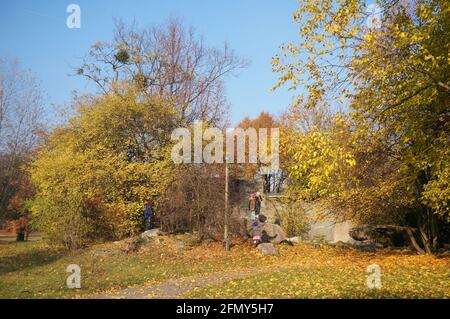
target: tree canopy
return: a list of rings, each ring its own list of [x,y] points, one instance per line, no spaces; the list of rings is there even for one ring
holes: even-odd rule
[[[324,129],[317,126],[308,132],[300,130],[287,130],[286,141],[293,141],[291,136],[297,136],[293,143],[285,142],[286,150],[290,155],[287,168],[293,180],[293,188],[305,198],[327,198],[334,208],[341,208],[352,215],[374,217],[382,213],[389,217],[401,211],[414,214],[425,248],[429,251],[439,243],[439,222],[449,222],[450,202],[448,182],[450,157],[449,148],[450,99],[449,61],[450,9],[448,1],[420,0],[412,2],[378,0],[376,12],[368,13],[366,2],[357,0],[327,0],[318,2],[302,0],[293,17],[298,27],[299,41],[283,45],[281,53],[272,59],[273,70],[281,74],[275,88],[286,84],[290,89],[306,88],[306,94],[298,95],[293,107],[317,108],[321,105],[344,106],[347,111],[337,115],[330,126]]]
[[[170,181],[168,174],[174,170],[170,161],[170,141],[168,137],[177,119],[177,113],[169,102],[157,97],[142,100],[131,90],[124,94],[101,96],[88,103],[78,106],[78,115],[71,119],[69,125],[55,130],[38,152],[36,160],[32,162],[30,170],[32,180],[37,188],[37,196],[32,202],[32,212],[38,226],[56,241],[64,243],[69,247],[78,246],[94,238],[116,238],[135,233],[142,225],[142,211],[144,203],[164,191]]]

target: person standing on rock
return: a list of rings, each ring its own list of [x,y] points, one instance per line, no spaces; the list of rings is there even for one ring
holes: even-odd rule
[[[256,217],[255,210],[256,212],[256,198],[254,193],[250,193],[249,200],[248,209],[249,207],[250,215],[250,220],[254,220]]]
[[[144,212],[145,230],[150,230],[152,225],[151,226],[152,212],[152,205],[150,199],[145,205]]]
[[[256,192],[255,201],[255,213],[257,219],[259,215],[260,214],[262,201],[263,199],[260,192],[258,192],[260,191]]]

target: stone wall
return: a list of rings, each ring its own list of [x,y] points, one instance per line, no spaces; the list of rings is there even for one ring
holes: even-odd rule
[[[260,191],[263,196],[263,200],[261,208],[261,213],[267,217],[269,223],[280,224],[280,214],[284,205],[282,201],[287,195],[270,193],[263,193],[263,180],[257,177],[252,180],[238,180],[234,181],[235,185],[235,190],[239,197],[234,205],[234,212],[242,217],[248,216],[248,197],[251,192]],[[349,242],[351,239],[349,231],[352,226],[351,221],[341,222],[335,222],[330,216],[326,219],[318,219],[317,215],[323,215],[321,209],[317,205],[304,203],[303,208],[308,216],[313,220],[310,225],[310,229],[306,239],[313,240],[318,240],[322,239],[328,242]]]
[[[326,218],[320,218],[317,216],[322,215],[320,209],[313,204],[304,204],[303,210],[305,208],[306,215],[310,217],[312,220],[310,224],[310,228],[306,239],[313,240],[318,240],[322,239],[328,242],[336,242],[340,241],[344,242],[348,242],[352,239],[349,234],[352,224],[350,221],[341,222],[337,222],[333,220],[332,216]],[[266,215],[271,223],[279,223],[280,217],[280,212],[283,208],[282,198],[286,196],[278,195],[273,195],[265,194],[261,212]]]

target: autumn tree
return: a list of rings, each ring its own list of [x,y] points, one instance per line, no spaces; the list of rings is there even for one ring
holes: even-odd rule
[[[35,197],[35,188],[31,182],[29,174],[23,171],[20,175],[20,179],[16,179],[12,182],[14,190],[14,193],[9,200],[7,208],[6,225],[8,230],[16,233],[16,241],[22,241],[27,240],[33,228],[30,219],[31,214],[30,207],[30,201]],[[23,167],[22,170],[26,170]]]
[[[26,210],[22,204],[19,205],[19,197],[24,198],[23,186],[27,179],[23,166],[27,164],[31,157],[43,134],[43,123],[44,115],[41,92],[38,82],[30,71],[22,69],[16,60],[0,59],[0,222],[6,219],[11,220],[26,219]]]
[[[223,211],[224,167],[220,164],[176,164],[172,158],[173,141],[171,135],[179,122],[180,112],[171,102],[160,97],[141,96],[138,88],[124,86],[121,93],[107,94],[83,101],[76,105],[76,113],[66,125],[56,128],[40,148],[29,170],[36,189],[36,197],[30,202],[34,224],[55,243],[63,244],[69,249],[77,248],[97,240],[117,239],[133,235],[143,229],[143,205],[149,200],[153,203],[154,219],[157,225],[167,232],[197,232],[200,239],[209,238],[218,239],[223,225]]]
[[[136,233],[142,226],[142,210],[145,203],[161,194],[170,182],[172,167],[170,159],[170,135],[178,118],[178,114],[171,103],[158,97],[140,99],[131,87],[125,93],[100,96],[77,106],[77,115],[70,119],[68,124],[55,129],[46,142],[40,149],[30,168],[31,177],[36,188],[37,194],[31,205],[33,219],[37,227],[50,237],[53,242],[63,244],[68,248],[77,248],[93,240],[119,238]]]
[[[141,28],[135,23],[128,25],[119,20],[115,22],[114,38],[108,42],[101,41],[94,43],[81,65],[76,68],[76,73],[96,83],[103,93],[113,92],[117,87],[116,83],[126,81],[135,85],[145,94],[151,95],[158,95],[171,100],[180,112],[180,125],[187,125],[196,120],[200,120],[213,124],[225,124],[228,106],[224,90],[224,79],[228,75],[247,65],[246,61],[236,56],[234,52],[225,44],[220,48],[208,47],[192,28],[187,28],[177,19],[170,19],[163,25],[146,28]]]
[[[364,1],[352,0],[325,0],[320,2],[312,1],[301,1],[293,19],[298,25],[300,41],[283,45],[281,54],[274,57],[272,62],[274,71],[281,74],[277,86],[287,85],[294,90],[301,87],[306,89],[306,93],[297,97],[295,106],[315,107],[321,104],[347,106],[351,113],[351,118],[339,119],[328,132],[314,132],[308,135],[305,143],[296,144],[301,148],[305,148],[310,157],[299,156],[297,165],[292,166],[294,176],[300,170],[296,180],[307,178],[306,182],[321,186],[316,190],[319,197],[336,195],[333,185],[322,176],[338,172],[337,180],[347,175],[347,183],[339,184],[353,196],[336,196],[340,199],[347,198],[346,203],[362,201],[369,207],[374,203],[383,203],[378,210],[396,213],[404,209],[414,215],[424,249],[429,253],[439,245],[440,225],[449,219],[448,173],[449,169],[449,103],[450,91],[448,54],[449,48],[449,3],[445,1],[376,1],[377,9],[371,12]],[[365,212],[370,216],[376,215],[375,208]],[[304,160],[312,167],[302,167]],[[374,161],[372,168],[363,167]],[[371,185],[369,189],[358,186]],[[346,132],[347,136],[338,137]]]
[[[268,113],[263,111],[258,116],[254,118],[246,117],[238,123],[237,128],[240,128],[244,130],[251,129],[256,130],[257,150],[258,154],[267,153],[268,156],[270,156],[272,135],[271,128],[278,128],[278,121],[272,115]],[[245,153],[246,163],[240,164],[235,165],[235,169],[237,170],[237,174],[241,174],[244,178],[253,178],[258,170],[262,166],[267,165],[267,163],[261,163],[260,159],[259,157],[257,163],[249,163],[249,148],[248,144],[245,148]],[[264,129],[267,134],[260,139],[260,133],[260,129]],[[249,140],[249,135],[246,139],[246,144],[251,142]],[[259,141],[261,141],[261,146],[259,142]]]
[[[245,66],[247,62],[237,57],[225,44],[222,49],[206,47],[201,38],[174,18],[161,26],[140,29],[136,24],[126,25],[118,20],[112,41],[95,43],[76,71],[78,75],[86,78],[98,85],[101,93],[78,100],[74,111],[67,124],[55,129],[40,150],[30,169],[32,180],[37,189],[37,196],[32,202],[33,216],[37,226],[53,239],[69,248],[77,248],[93,240],[117,238],[135,234],[142,224],[142,211],[144,203],[151,198],[155,206],[156,218],[163,227],[171,231],[204,231],[206,224],[214,220],[214,215],[221,214],[212,196],[218,192],[219,183],[212,179],[214,168],[202,169],[196,166],[176,165],[171,158],[171,133],[177,127],[190,125],[196,120],[201,120],[207,125],[224,125],[227,120],[227,103],[224,91],[224,77]]]
[[[282,113],[279,120],[280,130],[280,165],[283,170],[288,171],[290,170],[288,169],[297,163],[297,161],[294,157],[295,148],[301,135],[310,133],[314,130],[323,131],[330,126],[333,118],[333,114],[328,107],[322,104],[312,108],[289,107],[286,111]]]
[[[222,164],[181,164],[178,168],[178,174],[174,175],[174,180],[163,195],[158,198],[158,206],[160,223],[163,230],[170,232],[197,232],[199,239],[213,238],[211,239],[221,240],[223,225],[223,218],[224,202],[223,198],[224,186],[224,169]]]

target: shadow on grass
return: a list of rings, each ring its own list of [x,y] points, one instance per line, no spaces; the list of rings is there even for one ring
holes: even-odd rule
[[[6,273],[20,271],[48,264],[53,262],[59,259],[65,255],[64,251],[61,250],[51,249],[47,247],[30,247],[30,249],[22,250],[17,253],[8,254],[5,256],[0,256],[0,276]],[[0,247],[4,245],[6,246],[13,245],[17,246],[20,245],[28,245],[30,244],[25,242],[20,244],[15,243],[5,244],[2,243]]]

